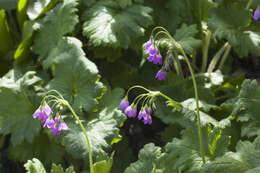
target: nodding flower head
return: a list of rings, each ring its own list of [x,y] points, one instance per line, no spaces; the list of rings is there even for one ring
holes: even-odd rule
[[[152,42],[151,40],[150,40],[146,42],[145,45],[145,49],[146,53],[148,53],[150,46],[151,48]]]
[[[42,122],[45,123],[45,122],[49,117],[51,115],[52,111],[48,104],[45,103],[44,105],[39,108],[34,112],[33,117],[34,119],[37,118]]]
[[[120,109],[123,110],[129,106],[129,102],[126,96],[122,101],[121,99],[120,105]]]
[[[47,119],[44,125],[44,127],[47,126],[47,128],[51,128],[52,130],[52,135],[58,135],[58,137],[61,133],[61,130],[67,130],[69,129],[66,123],[61,121],[60,117],[58,116],[56,116],[54,120],[52,119]]]
[[[136,106],[131,105],[126,108],[124,113],[130,118],[135,118],[136,117],[137,109],[136,111]]]
[[[255,20],[259,20],[260,18],[260,10],[258,9],[256,9],[254,13],[253,18]]]
[[[152,124],[152,119],[150,115],[148,115],[144,117],[143,122],[145,124],[150,124],[148,125]]]
[[[161,70],[158,71],[155,77],[156,78],[159,80],[166,80],[166,72],[165,71],[161,69]]]
[[[147,117],[147,112],[143,109],[139,112],[138,116],[138,120],[140,120],[144,118],[146,115]]]

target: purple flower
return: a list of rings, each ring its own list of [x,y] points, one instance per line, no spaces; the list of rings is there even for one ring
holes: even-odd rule
[[[43,127],[46,127],[47,125],[47,128],[51,128],[55,125],[55,121],[51,119],[48,118],[45,122]]]
[[[254,13],[253,19],[255,20],[259,20],[260,18],[260,10],[256,9]]]
[[[120,103],[120,109],[124,110],[126,108],[129,106],[129,102],[126,96]]]
[[[44,106],[39,108],[34,112],[33,117],[34,119],[37,118],[42,122],[45,123],[45,122],[49,117],[52,112],[51,108],[47,105],[49,104],[45,104]]]
[[[139,112],[138,116],[138,120],[140,120],[146,116],[147,116],[147,112],[143,109]]]
[[[55,117],[55,118],[54,120],[50,120],[48,124],[46,124],[47,127],[52,129],[52,135],[58,135],[58,137],[61,133],[61,130],[67,130],[69,129],[66,123],[61,121],[59,117]]]
[[[158,49],[156,47],[152,46],[150,46],[150,48],[148,50],[148,54],[151,55],[158,55]]]
[[[145,50],[147,54],[148,52],[148,51],[152,44],[151,40],[150,40],[146,42],[145,45]]]
[[[148,125],[152,124],[152,119],[150,115],[148,115],[144,117],[143,123],[146,124],[150,124]]]
[[[155,78],[159,79],[160,80],[166,80],[166,72],[165,72],[161,70],[159,70],[156,75]]]
[[[152,109],[148,107],[146,108],[145,109],[146,113],[149,115],[153,114],[152,113]]]
[[[136,109],[134,106],[133,108],[131,104],[130,106],[129,106],[126,108],[124,113],[127,115],[128,115],[129,118],[135,118],[136,116]]]

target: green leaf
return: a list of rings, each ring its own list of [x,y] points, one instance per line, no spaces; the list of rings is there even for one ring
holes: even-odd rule
[[[159,161],[162,156],[161,148],[159,147],[157,147],[152,143],[148,144],[146,144],[140,151],[138,155],[138,161],[135,162],[131,164],[130,165],[124,172],[125,173],[151,173],[153,169],[153,164],[159,164]]]
[[[68,168],[64,171],[62,166],[61,165],[57,165],[53,163],[52,166],[51,172],[49,173],[76,173],[74,170],[74,168],[72,166]]]
[[[34,158],[32,160],[28,160],[27,163],[24,164],[25,170],[26,168],[26,173],[46,173],[46,171],[44,167],[40,161],[38,159]]]
[[[124,137],[121,141],[113,145],[113,150],[115,150],[115,154],[113,160],[113,164],[111,170],[112,173],[122,173],[129,165],[129,164],[135,160],[135,158],[133,154],[132,148],[129,147],[130,145],[127,138]]]
[[[35,110],[35,108],[26,92],[22,90],[28,86],[38,84],[39,78],[35,76],[35,72],[27,72],[23,77],[16,81],[12,78],[10,79],[5,77],[0,79],[0,133],[6,135],[11,133],[11,141],[14,146],[21,143],[25,140],[29,142],[32,142],[35,136],[38,135],[40,128],[40,122],[32,118],[32,115]],[[13,109],[9,106],[16,107]]]
[[[256,146],[248,141],[239,141],[237,144],[236,149],[236,153],[231,152],[227,152],[224,156],[220,157],[213,161],[205,165],[204,171],[208,173],[228,173],[233,172],[242,173],[246,172],[246,171],[259,166],[260,162],[260,158],[259,156],[260,150],[255,148],[257,147]]]
[[[0,0],[0,5],[1,9],[12,10],[12,9],[16,9],[17,5],[17,0]]]
[[[18,145],[14,146],[15,145],[10,145],[8,149],[8,157],[12,159],[13,160],[23,162],[29,159],[36,157],[43,161],[44,163],[49,164],[53,163],[61,162],[64,154],[64,150],[60,145],[55,142],[55,137],[50,137],[45,134],[42,133],[42,134],[38,136],[31,142],[24,142]]]
[[[244,5],[238,3],[234,4],[233,2],[228,2],[224,4],[226,5],[221,5],[217,8],[211,9],[211,17],[209,21],[209,28],[213,31],[214,35],[221,39],[227,39],[237,53],[241,57],[246,57],[250,53],[254,55],[260,55],[260,50],[259,52],[260,44],[260,36],[259,29],[255,31],[251,31],[249,26],[251,21],[251,16],[249,10],[246,10]]]
[[[250,24],[251,18],[249,11],[245,9],[245,7],[239,4],[226,3],[225,5],[220,6],[216,8],[211,9],[211,17],[209,21],[209,26],[212,31],[213,29],[214,35],[215,35],[219,38],[226,38],[232,45],[236,45],[237,43],[237,36],[243,27],[247,27]]]
[[[77,4],[77,0],[66,0],[56,6],[51,11],[47,12],[45,17],[41,19],[34,25],[34,30],[38,31],[35,37],[33,48],[34,52],[40,55],[40,58],[46,58],[51,50],[56,47],[56,46],[62,37],[64,35],[73,31],[75,26],[78,22],[78,17],[76,14],[77,10],[76,6]]]
[[[182,25],[178,30],[177,28],[175,35],[174,33],[174,38],[182,47],[186,53],[190,54],[192,53],[194,49],[195,49],[202,45],[200,44],[202,43],[201,40],[196,39],[195,37],[198,32],[197,27],[196,25],[192,25],[188,26],[186,24],[182,24]]]
[[[65,99],[71,103],[74,109],[78,111],[83,109],[86,111],[92,111],[97,104],[97,97],[101,96],[104,88],[103,84],[99,80],[98,70],[95,64],[90,61],[86,58],[82,49],[81,48],[82,45],[80,41],[74,38],[65,38],[59,42],[58,47],[53,49],[53,50],[50,54],[50,58],[46,59],[45,64],[49,64],[47,62],[51,57],[55,66],[53,66],[54,71],[53,73],[54,77],[48,85],[48,88],[54,89],[58,91],[63,95]]]
[[[260,167],[256,167],[258,168],[254,168],[247,171],[244,173],[259,173],[260,171]]]
[[[120,89],[116,89],[111,92],[109,92],[103,96],[103,102],[101,103],[102,107],[97,115],[95,113],[95,118],[88,122],[87,123],[83,122],[90,140],[92,152],[93,157],[95,158],[99,155],[104,154],[106,150],[111,148],[112,142],[115,138],[120,138],[119,132],[119,128],[127,117],[119,110],[118,111],[118,106],[123,95],[123,91]],[[64,141],[65,147],[68,152],[75,158],[88,159],[88,149],[85,137],[82,131],[76,123],[69,124],[70,130],[65,134]],[[112,100],[114,101],[110,106],[111,101]]]
[[[0,56],[5,54],[6,53],[11,49],[12,49],[14,43],[13,42],[13,41],[8,24],[5,12],[4,10],[0,10],[0,39],[1,37],[0,42]]]
[[[30,2],[28,6],[27,13],[27,14],[30,19],[30,20],[34,20],[40,17],[55,5],[56,5],[59,0],[30,0]]]
[[[111,166],[112,168],[113,159],[113,155],[108,159],[110,160],[104,160],[94,163],[94,172],[97,173],[109,173]]]
[[[148,7],[143,6],[134,4],[124,9],[120,9],[118,3],[111,1],[99,1],[89,9],[87,9],[83,15],[83,20],[85,21],[83,25],[83,35],[89,38],[89,44],[95,47],[101,46],[108,47],[118,48],[119,47],[127,49],[131,43],[132,39],[139,37],[144,35],[145,28],[152,24],[152,19],[149,13],[151,13],[152,9]]]
[[[239,94],[237,98],[238,99],[235,104],[234,107],[235,112],[237,116],[237,120],[241,122],[242,124],[241,135],[251,137],[256,135],[260,135],[260,127],[259,129],[260,122],[259,120],[260,116],[260,112],[258,108],[259,107],[260,97],[260,88],[257,81],[255,80],[245,80],[242,85]]]

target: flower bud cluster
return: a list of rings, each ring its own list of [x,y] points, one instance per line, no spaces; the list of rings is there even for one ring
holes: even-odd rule
[[[156,110],[155,105],[154,103],[150,104],[145,104],[145,106],[142,106],[137,116],[137,104],[133,103],[130,106],[129,103],[127,96],[120,102],[120,109],[123,110],[126,115],[130,118],[136,118],[136,115],[138,119],[138,120],[142,120],[143,123],[151,125],[152,123],[152,118],[151,116],[152,112]],[[149,97],[148,95],[147,97]]]

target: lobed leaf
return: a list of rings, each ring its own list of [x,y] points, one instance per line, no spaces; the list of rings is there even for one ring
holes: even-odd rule
[[[102,155],[109,149],[111,149],[111,146],[116,139],[120,138],[119,132],[119,128],[122,124],[126,118],[124,114],[119,110],[117,109],[121,99],[123,95],[123,91],[120,89],[115,89],[114,91],[110,92],[103,96],[105,103],[106,104],[102,103],[102,109],[100,108],[99,114],[94,116],[97,117],[88,122],[83,122],[85,127],[91,144],[92,154],[95,159],[98,155]],[[67,124],[71,129],[65,134],[64,141],[65,147],[68,152],[75,158],[88,159],[88,149],[85,137],[82,131],[79,127],[79,125],[74,123]],[[112,99],[117,104],[112,104],[108,106]]]
[[[128,48],[133,38],[139,37],[144,35],[145,28],[152,24],[152,19],[149,13],[151,13],[152,9],[148,7],[143,6],[134,4],[122,10],[117,2],[109,1],[99,1],[89,9],[84,12],[82,19],[85,21],[83,25],[83,35],[89,38],[89,44],[95,47],[101,46],[117,48]]]
[[[76,5],[77,7],[77,0],[66,0],[61,3],[57,4],[51,11],[47,12],[45,17],[41,19],[39,19],[37,23],[34,26],[34,30],[38,31],[35,37],[33,48],[34,52],[40,55],[40,58],[46,58],[52,48],[56,47],[56,46],[62,37],[64,35],[73,31],[75,26],[78,22],[78,17],[76,14],[77,10]]]
[[[35,108],[24,89],[29,86],[37,84],[40,80],[36,75],[35,77],[35,72],[27,72],[23,77],[16,81],[12,78],[4,78],[0,79],[0,133],[6,135],[11,133],[11,141],[13,145],[21,144],[25,140],[31,142],[34,140],[35,136],[39,134],[40,128],[40,122],[32,118]],[[16,107],[13,109],[9,106]]]
[[[102,93],[104,88],[103,84],[99,80],[98,70],[96,65],[86,58],[84,53],[80,46],[82,46],[80,41],[74,38],[65,38],[59,41],[58,47],[54,48],[47,59],[42,63],[47,64],[44,66],[49,66],[54,62],[53,69],[53,73],[54,77],[49,83],[47,87],[59,91],[64,97],[68,101],[72,104],[73,108],[77,111],[81,110],[90,111],[94,109],[97,104],[97,99]]]

